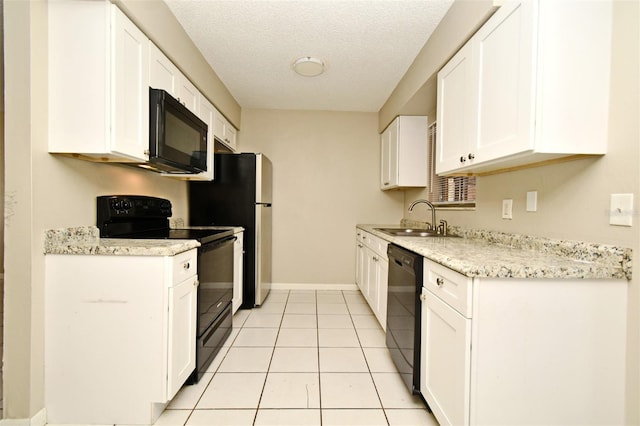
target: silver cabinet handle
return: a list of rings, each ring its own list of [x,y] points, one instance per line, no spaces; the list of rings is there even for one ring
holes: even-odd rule
[[[468,155],[468,159],[471,160],[472,160],[476,157],[475,156],[473,153],[469,153]]]
[[[444,279],[439,277],[436,279],[436,283],[438,287],[442,287],[444,284]]]
[[[190,269],[190,262],[186,262],[183,264],[183,268],[185,271]]]
[[[420,300],[423,301],[425,301],[427,298],[426,294],[421,294],[420,296]]]
[[[466,160],[465,156],[461,156],[460,158],[460,162],[462,163],[466,162]]]

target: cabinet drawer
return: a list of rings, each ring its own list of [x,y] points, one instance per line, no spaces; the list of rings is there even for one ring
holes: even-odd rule
[[[388,242],[387,241],[372,234],[365,232],[361,231],[362,243],[368,247],[378,255],[383,258],[387,260],[387,255],[386,251],[387,251]]]
[[[430,291],[452,307],[461,314],[467,318],[471,318],[472,300],[472,279],[456,272],[448,268],[426,259],[424,261],[424,287]]]
[[[180,283],[190,277],[196,275],[197,271],[197,249],[193,249],[179,254],[173,257],[172,262],[173,276],[171,284],[172,286]]]

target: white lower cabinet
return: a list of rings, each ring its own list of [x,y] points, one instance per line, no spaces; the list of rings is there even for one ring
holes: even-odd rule
[[[421,341],[423,350],[421,364],[421,382],[422,394],[441,424],[462,425],[469,424],[469,388],[471,320],[464,317],[432,293],[423,288],[422,319]]]
[[[367,301],[383,329],[386,329],[387,294],[388,282],[388,258],[386,253],[388,242],[360,229],[357,229],[356,242],[356,282],[361,292]]]
[[[421,392],[441,425],[606,424],[624,424],[625,367],[626,280],[478,278],[469,278],[425,258],[422,297],[421,357]]]
[[[45,402],[48,424],[153,424],[195,368],[197,285],[197,250],[193,249],[174,256],[50,255],[45,256]]]
[[[233,287],[232,310],[233,314],[241,307],[243,300],[243,266],[244,254],[243,243],[243,231],[235,234],[237,238],[234,244],[234,258]]]

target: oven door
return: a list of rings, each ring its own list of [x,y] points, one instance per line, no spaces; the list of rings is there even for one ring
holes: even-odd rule
[[[234,236],[204,244],[199,248],[198,269],[198,278],[200,283],[198,289],[198,329],[197,336],[201,337],[223,312],[227,304],[231,303],[233,295],[233,269],[234,241],[238,238]]]

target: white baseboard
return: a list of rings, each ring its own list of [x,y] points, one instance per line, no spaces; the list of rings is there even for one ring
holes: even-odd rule
[[[334,290],[332,291],[339,290],[353,291],[358,290],[357,284],[341,284],[319,283],[271,283],[271,289],[275,290]]]
[[[46,426],[46,410],[47,409],[43,408],[30,419],[4,419],[0,420],[0,426]]]

